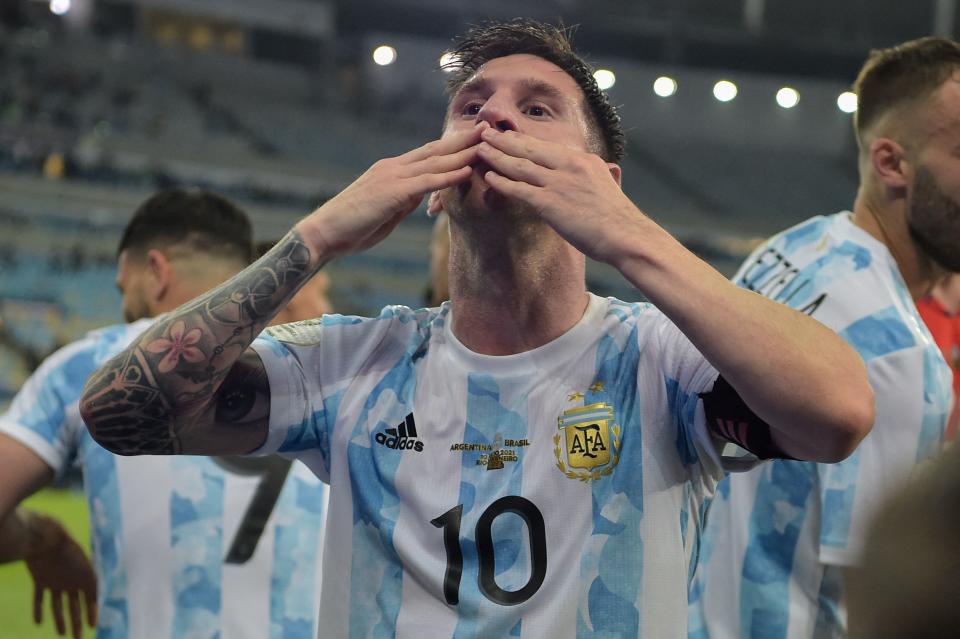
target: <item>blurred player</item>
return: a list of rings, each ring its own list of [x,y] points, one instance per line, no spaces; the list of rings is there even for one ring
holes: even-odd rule
[[[99,584],[98,638],[269,637],[315,637],[319,550],[325,503],[325,489],[303,466],[275,458],[244,466],[202,457],[151,457],[134,460],[109,453],[92,441],[78,416],[77,399],[89,373],[151,325],[153,316],[164,314],[236,273],[250,262],[253,253],[249,219],[229,202],[211,193],[173,189],[152,196],[136,211],[119,244],[117,284],[123,296],[123,315],[130,323],[97,330],[50,356],[27,381],[0,422],[0,513],[8,513],[19,501],[77,462],[83,470]],[[175,329],[166,348],[184,358],[195,359],[195,331]],[[248,397],[236,395],[223,403],[220,411],[265,410],[266,406],[247,404]],[[116,424],[135,433],[139,424],[120,421]]]
[[[856,119],[861,184],[852,212],[815,217],[771,238],[751,255],[734,278],[735,283],[813,316],[838,332],[865,360],[877,400],[875,429],[846,461],[831,465],[782,460],[727,478],[712,506],[699,570],[691,591],[691,636],[721,639],[736,637],[843,637],[848,619],[844,599],[843,572],[857,569],[866,524],[880,501],[897,488],[917,462],[937,452],[942,445],[951,399],[949,372],[932,338],[921,321],[913,300],[928,291],[943,274],[960,270],[960,113],[960,46],[949,40],[927,38],[871,53],[855,84],[860,104]],[[786,371],[794,364],[780,353],[770,352]],[[855,628],[856,611],[850,611],[850,628]]]

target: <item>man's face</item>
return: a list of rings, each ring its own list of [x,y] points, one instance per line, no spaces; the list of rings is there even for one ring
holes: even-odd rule
[[[949,80],[937,91],[923,117],[926,121],[929,137],[918,154],[917,165],[910,190],[907,222],[911,235],[924,252],[941,267],[950,272],[960,272],[960,82],[956,78]]]
[[[125,321],[132,322],[153,315],[147,300],[146,287],[147,268],[145,262],[131,258],[125,249],[119,254],[117,273],[115,283],[122,296],[122,309]]]
[[[448,108],[444,136],[473,127],[484,121],[501,130],[514,130],[540,139],[565,145],[580,150],[587,150],[588,127],[583,108],[583,93],[572,77],[551,62],[534,55],[517,54],[491,60],[482,66],[472,78],[465,83],[453,98]],[[444,209],[455,216],[461,209],[478,210],[494,209],[523,211],[521,205],[509,202],[491,190],[482,177],[490,167],[480,162],[469,181],[440,193]]]

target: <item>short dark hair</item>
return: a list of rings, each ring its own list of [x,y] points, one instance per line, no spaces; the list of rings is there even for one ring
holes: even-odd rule
[[[619,115],[595,80],[590,66],[573,51],[570,40],[572,29],[555,26],[524,18],[503,22],[490,22],[472,28],[454,43],[447,69],[451,70],[447,83],[448,94],[453,97],[482,65],[493,59],[519,54],[528,54],[540,57],[558,66],[574,80],[583,92],[589,124],[599,144],[599,155],[609,162],[618,162],[623,158],[625,150],[625,137]]]
[[[187,243],[193,250],[221,259],[235,259],[249,265],[253,258],[252,226],[249,219],[243,211],[223,197],[209,191],[194,189],[170,188],[156,193],[137,208],[125,230],[118,247],[118,255],[125,250],[135,252]]]
[[[895,108],[928,97],[960,68],[960,45],[949,39],[938,37],[925,37],[906,42],[893,47],[871,51],[854,84],[854,91],[858,97],[858,109],[853,120],[858,141],[862,143],[865,131],[884,114]]]

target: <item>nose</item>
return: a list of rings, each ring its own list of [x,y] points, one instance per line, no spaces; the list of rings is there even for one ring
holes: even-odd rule
[[[501,100],[491,97],[484,104],[477,116],[477,122],[485,121],[492,127],[504,132],[507,131],[513,131],[520,132],[519,120],[514,111]]]

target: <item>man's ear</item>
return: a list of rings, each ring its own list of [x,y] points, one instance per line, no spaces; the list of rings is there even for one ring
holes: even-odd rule
[[[622,168],[618,164],[614,163],[607,163],[608,170],[618,185],[622,187]]]
[[[150,277],[147,293],[151,302],[156,303],[162,300],[168,293],[174,276],[171,263],[165,254],[156,249],[150,249],[146,254],[147,267]]]
[[[432,191],[428,199],[427,208],[427,212],[429,216],[433,217],[443,210],[442,204],[439,191]]]
[[[906,189],[912,181],[912,172],[913,168],[907,158],[906,150],[897,142],[889,138],[880,137],[871,143],[869,149],[871,166],[878,179],[887,187],[893,189]]]

